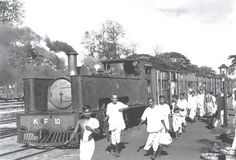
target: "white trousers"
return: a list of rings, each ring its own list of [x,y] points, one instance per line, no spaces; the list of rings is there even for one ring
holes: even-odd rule
[[[187,126],[186,120],[186,116],[181,116],[181,122],[182,120],[181,125],[184,124],[182,125]]]
[[[222,126],[224,123],[224,110],[221,110],[220,113],[220,120]]]
[[[180,129],[182,128],[182,117],[181,117],[178,115],[173,114],[173,131],[176,132]]]
[[[194,108],[190,108],[190,112],[189,117],[192,121],[196,115],[196,109]]]
[[[168,130],[170,129],[169,120],[169,116],[165,116],[164,121],[166,126]]]
[[[80,160],[91,160],[95,149],[95,143],[94,139],[89,140],[91,141],[86,141],[80,140]]]
[[[205,113],[204,105],[200,105],[198,106],[199,110],[199,116],[202,117],[206,114]]]
[[[112,131],[111,132],[111,142],[114,146],[115,145],[119,143],[120,143],[121,139],[120,136],[121,138],[121,129],[116,129]]]
[[[162,133],[162,130],[158,132],[149,133],[147,141],[144,147],[144,151],[145,149],[146,151],[150,149],[151,146],[155,152],[156,151],[157,151],[158,148],[160,143],[159,144]]]

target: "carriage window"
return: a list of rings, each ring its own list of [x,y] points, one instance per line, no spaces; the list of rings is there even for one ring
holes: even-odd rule
[[[150,75],[151,73],[151,67],[149,66],[145,66],[145,73],[146,75]]]

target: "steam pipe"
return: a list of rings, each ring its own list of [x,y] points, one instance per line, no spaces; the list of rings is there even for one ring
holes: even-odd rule
[[[77,75],[78,74],[77,69],[77,57],[78,53],[74,52],[69,52],[71,53],[67,53],[68,59],[68,67],[70,75],[71,76]]]

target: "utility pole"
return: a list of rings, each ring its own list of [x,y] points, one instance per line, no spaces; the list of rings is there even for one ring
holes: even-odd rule
[[[226,128],[228,124],[227,113],[227,78],[225,74],[223,80],[224,78],[224,83],[223,81],[224,85],[223,83],[224,91],[224,125]]]
[[[223,64],[218,68],[220,69],[220,73],[222,76],[223,87],[224,93],[224,126],[226,127],[228,125],[227,112],[227,84],[228,86],[227,81],[227,71],[228,67],[224,64]]]

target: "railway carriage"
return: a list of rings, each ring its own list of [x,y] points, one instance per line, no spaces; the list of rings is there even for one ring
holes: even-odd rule
[[[110,101],[111,93],[117,93],[119,100],[128,105],[129,109],[124,112],[124,116],[128,127],[137,124],[140,117],[146,107],[146,101],[149,96],[154,97],[155,102],[158,103],[158,96],[163,95],[166,97],[167,103],[170,103],[173,96],[178,96],[182,92],[186,93],[190,87],[196,91],[200,89],[204,83],[208,86],[213,80],[204,81],[197,77],[193,74],[188,74],[183,72],[170,70],[157,67],[153,67],[153,64],[145,60],[129,59],[106,60],[89,67],[84,65],[78,69],[76,65],[76,54],[72,53],[68,55],[70,77],[63,77],[55,79],[35,78],[30,78],[24,79],[24,93],[25,113],[17,115],[17,132],[18,130],[17,142],[22,143],[39,146],[60,146],[70,138],[70,133],[73,132],[76,121],[83,118],[82,111],[82,106],[87,105],[92,106],[93,115],[99,120],[102,132],[104,114],[106,106]],[[210,88],[212,91],[214,86],[218,86],[220,82],[215,79],[215,85],[212,83]],[[78,143],[78,135],[72,143]],[[215,89],[216,93],[219,90]]]

